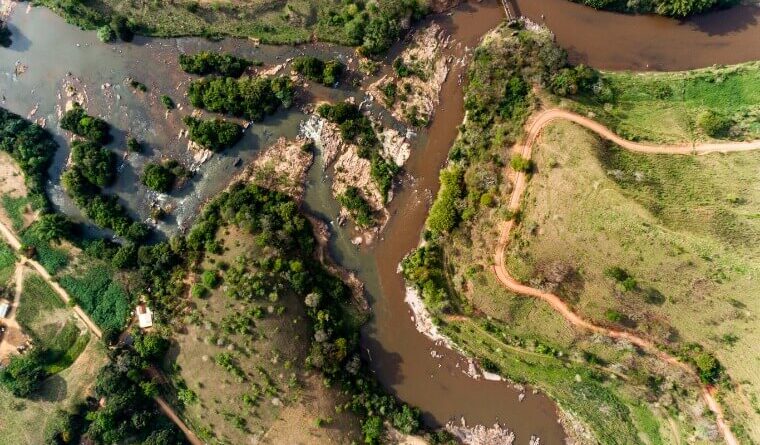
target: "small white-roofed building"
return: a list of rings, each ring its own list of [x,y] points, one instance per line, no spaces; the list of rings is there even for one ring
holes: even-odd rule
[[[137,306],[136,312],[138,319],[138,323],[139,327],[144,329],[149,328],[153,326],[152,312],[146,304],[141,304]]]
[[[2,302],[1,304],[0,302],[0,318],[6,318],[10,310],[10,304],[6,302]]]

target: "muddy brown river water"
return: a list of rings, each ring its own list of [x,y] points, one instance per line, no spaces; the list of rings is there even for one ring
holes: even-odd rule
[[[303,52],[348,59],[352,50],[328,45],[296,47],[255,47],[247,40],[206,41],[202,39],[138,39],[132,44],[102,45],[93,33],[76,30],[46,9],[34,8],[27,13],[23,3],[9,20],[15,43],[10,49],[0,49],[0,91],[3,107],[25,116],[36,106],[35,118],[44,117],[62,145],[50,174],[57,179],[69,153],[62,133],[57,130],[56,106],[62,102],[56,96],[68,73],[86,83],[90,109],[116,126],[116,140],[112,146],[120,155],[126,133],[135,134],[151,146],[145,155],[130,155],[120,163],[120,181],[109,192],[118,194],[136,217],[146,218],[149,200],[172,199],[179,208],[175,218],[159,228],[167,233],[176,230],[178,223],[189,224],[203,200],[219,192],[238,170],[237,161],[248,162],[258,150],[280,136],[293,137],[307,116],[298,110],[284,111],[247,131],[245,139],[233,149],[204,164],[192,184],[172,198],[161,198],[135,185],[142,166],[149,159],[172,157],[192,163],[184,144],[178,140],[180,112],[165,116],[157,97],[168,92],[179,103],[185,105],[182,95],[187,78],[177,68],[176,57],[179,52],[203,49],[222,49],[273,64]],[[351,244],[351,232],[334,225],[330,251],[338,262],[355,271],[366,284],[374,316],[363,332],[363,350],[378,378],[387,389],[405,401],[421,408],[428,425],[439,425],[464,417],[469,424],[491,425],[497,421],[515,432],[518,444],[527,444],[531,436],[539,436],[543,445],[563,442],[564,433],[558,424],[556,406],[545,396],[527,391],[524,401],[518,401],[518,391],[506,383],[472,379],[464,374],[468,361],[416,332],[410,311],[404,300],[405,287],[397,268],[401,258],[416,246],[430,203],[438,188],[438,176],[463,116],[463,98],[459,78],[464,69],[457,65],[448,76],[432,126],[413,139],[413,149],[402,184],[390,206],[393,217],[375,247],[360,249]],[[650,16],[628,16],[601,12],[562,0],[515,0],[517,11],[555,31],[558,43],[567,49],[572,60],[605,69],[674,70],[760,59],[760,7],[743,6],[682,22]],[[457,57],[476,45],[480,37],[503,20],[504,13],[498,0],[461,5],[454,12],[433,17],[462,45],[451,48]],[[305,206],[328,221],[334,221],[338,210],[318,156],[309,176]],[[54,180],[48,187],[57,205],[68,213],[77,214]],[[317,90],[317,95],[335,100],[361,95],[350,87],[337,90]],[[147,96],[135,95],[123,80],[131,75],[152,88]],[[28,66],[27,73],[14,75],[16,63]]]

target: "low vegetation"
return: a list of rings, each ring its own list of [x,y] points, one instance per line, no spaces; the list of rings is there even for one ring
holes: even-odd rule
[[[594,8],[631,13],[648,13],[681,18],[705,12],[710,10],[730,7],[739,4],[739,0],[650,0],[638,2],[627,2],[623,0],[571,0]]]
[[[609,209],[632,208],[630,204],[608,207],[591,198],[611,194],[610,188],[579,169],[578,161],[568,159],[582,151],[574,138],[551,138],[546,133],[541,141],[551,140],[555,148],[548,154],[544,144],[534,149],[540,159],[534,164],[505,150],[520,137],[526,118],[537,102],[534,86],[560,94],[581,95],[595,88],[594,76],[602,76],[583,67],[567,67],[563,53],[555,47],[550,34],[540,30],[526,31],[514,22],[486,36],[474,54],[465,89],[466,120],[450,153],[450,165],[441,173],[442,186],[427,221],[424,244],[402,262],[403,275],[416,288],[442,331],[481,362],[483,368],[522,383],[537,385],[580,420],[600,443],[671,443],[697,433],[710,421],[688,410],[698,398],[698,388],[676,368],[664,370],[656,358],[602,343],[568,325],[563,318],[542,302],[507,292],[491,271],[494,245],[504,221],[514,219],[519,225],[510,243],[523,261],[507,260],[507,265],[518,280],[559,294],[587,317],[581,306],[594,310],[592,319],[600,324],[613,324],[628,329],[637,327],[628,323],[649,319],[659,327],[660,316],[637,317],[628,310],[635,303],[651,314],[664,298],[617,250],[621,245],[628,246],[637,259],[662,270],[664,264],[642,249],[651,242],[632,242],[630,233],[642,225],[619,220],[621,211],[610,213]],[[525,208],[515,215],[506,208],[512,185],[501,174],[506,165],[534,174],[528,189],[543,194],[569,193],[566,202],[584,206],[580,212],[557,209],[557,197],[524,197]],[[599,229],[598,223],[579,232],[578,245],[568,245],[569,229],[556,227],[574,224],[596,212],[624,226],[626,237],[617,244],[588,238],[590,233],[611,234],[610,229]],[[679,352],[706,380],[725,383],[720,362],[702,346],[683,343]],[[620,171],[620,167],[605,166],[604,170],[614,177],[627,178],[641,188],[651,185],[651,174],[640,167],[635,170],[649,179],[643,181]],[[545,176],[564,174],[579,181],[596,181],[594,188],[548,183]],[[591,279],[598,276],[607,293],[592,303],[587,301]],[[620,370],[625,379],[609,378],[611,370]],[[547,211],[534,216],[533,204]],[[589,255],[600,258],[598,263],[589,264]],[[543,253],[551,249],[555,256],[550,259]],[[663,340],[663,347],[674,348],[673,344]],[[670,431],[662,425],[677,425]],[[669,169],[661,160],[656,165]],[[659,198],[646,201],[655,205]],[[585,253],[570,261],[577,252]],[[669,336],[667,329],[657,331]],[[664,194],[674,190],[662,188]]]
[[[225,77],[240,77],[250,67],[258,63],[226,53],[219,53],[211,51],[203,51],[192,55],[186,54],[180,54],[179,59],[180,68],[187,73],[199,75],[203,76],[213,74]]]
[[[251,121],[261,121],[265,116],[273,114],[281,107],[287,108],[291,106],[295,92],[293,82],[287,77],[244,77],[237,79],[230,77],[216,77],[212,76],[191,82],[187,93],[193,106],[211,111],[244,118]]]
[[[626,139],[670,144],[715,139],[751,140],[760,138],[760,125],[758,120],[760,97],[760,64],[751,62],[743,64],[725,67],[715,67],[683,72],[641,74],[622,72],[602,72],[586,78],[579,88],[553,91],[570,99],[559,102],[583,114],[593,112],[598,120]]]
[[[334,86],[341,78],[345,70],[345,66],[339,60],[329,60],[326,62],[318,58],[311,56],[301,56],[294,59],[292,63],[293,70],[312,81],[321,83],[327,86]]]
[[[232,147],[243,137],[244,132],[243,127],[236,123],[218,119],[201,120],[188,115],[183,121],[188,127],[190,140],[212,151],[219,152]]]

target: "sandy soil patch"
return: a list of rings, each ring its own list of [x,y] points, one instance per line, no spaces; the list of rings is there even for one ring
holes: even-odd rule
[[[301,199],[304,190],[307,172],[313,161],[313,153],[308,149],[308,145],[311,141],[305,138],[297,138],[291,141],[280,137],[276,142],[262,151],[245,172],[241,175],[245,181],[252,181],[265,187],[277,190],[290,196],[297,200]]]

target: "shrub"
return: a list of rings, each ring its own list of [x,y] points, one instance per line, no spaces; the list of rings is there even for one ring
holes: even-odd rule
[[[734,123],[730,119],[712,110],[705,110],[698,115],[697,120],[697,124],[702,131],[709,136],[717,138],[726,136],[727,132]]]
[[[108,43],[113,41],[117,38],[116,34],[110,26],[106,25],[99,27],[97,31],[97,36],[100,41],[104,43]]]
[[[598,83],[600,77],[597,71],[581,64],[574,67],[560,69],[552,78],[550,84],[550,88],[553,93],[562,96],[571,96],[583,93],[589,93],[593,91],[594,85]]]
[[[190,84],[188,94],[191,104],[196,107],[247,119],[253,121],[261,121],[265,116],[273,114],[281,106],[286,108],[291,105],[295,91],[292,81],[288,77],[282,76],[278,77],[244,77],[240,79],[236,79],[229,77],[211,77],[197,80]]]
[[[190,116],[184,117],[184,122],[189,128],[189,138],[200,145],[213,151],[218,152],[233,146],[244,136],[243,127],[236,123],[225,121],[220,119],[202,120]]]
[[[115,177],[115,161],[113,153],[94,142],[77,140],[72,143],[72,161],[77,165],[84,176],[93,184],[103,187],[111,184]]]
[[[7,28],[6,24],[0,19],[0,46],[7,48],[11,46],[12,42],[11,35],[12,35],[11,31]]]
[[[24,398],[28,397],[41,386],[42,382],[46,376],[44,369],[44,364],[40,351],[35,349],[26,354],[18,356],[13,356],[7,366],[0,370],[0,383],[14,395],[14,396]]]
[[[210,51],[203,51],[193,55],[183,54],[179,55],[179,64],[183,71],[192,74],[203,75],[216,74],[225,77],[239,77],[251,66],[255,64],[255,62],[226,53],[218,53]]]
[[[101,119],[87,115],[84,109],[79,104],[75,103],[73,108],[65,113],[62,117],[60,123],[61,128],[96,143],[105,144],[110,141],[109,126],[106,122]]]
[[[161,101],[165,108],[169,110],[175,109],[176,105],[172,98],[167,95],[162,95],[161,97]]]
[[[339,203],[349,211],[357,225],[357,226],[365,228],[373,225],[375,221],[372,210],[369,204],[361,195],[361,193],[358,188],[351,186],[353,187],[348,187],[344,193],[338,196]]]
[[[610,321],[615,323],[619,323],[623,321],[625,316],[618,311],[613,309],[607,309],[605,312],[605,318]]]
[[[133,137],[129,137],[127,140],[127,150],[130,152],[138,153],[142,152],[142,146],[140,143],[137,139]]]
[[[346,67],[340,61],[336,60],[332,60],[325,62],[318,58],[311,56],[302,56],[294,59],[292,66],[295,71],[310,80],[321,83],[327,86],[331,86],[338,82]]]
[[[146,85],[134,79],[130,81],[130,86],[136,90],[142,92],[147,92],[148,88]]]
[[[191,291],[191,295],[195,298],[204,298],[208,293],[208,288],[200,284],[197,284],[197,283],[192,286]]]
[[[524,158],[521,154],[514,154],[510,160],[510,167],[514,170],[520,172],[529,173],[533,171],[534,165],[532,160]]]
[[[163,193],[167,193],[171,191],[175,180],[175,177],[170,170],[166,168],[162,165],[157,163],[150,163],[145,166],[141,181],[144,185],[150,189]]]
[[[219,277],[214,271],[208,270],[202,273],[201,278],[203,285],[211,289],[217,287],[219,283]]]

